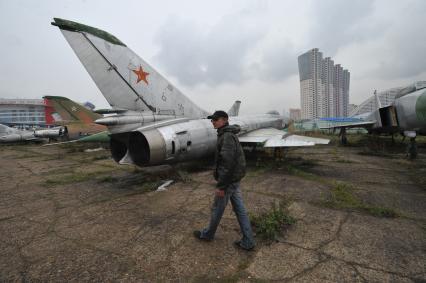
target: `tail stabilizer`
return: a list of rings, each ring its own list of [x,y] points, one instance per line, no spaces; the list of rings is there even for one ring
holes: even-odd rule
[[[58,124],[74,122],[80,122],[86,124],[94,123],[95,120],[103,117],[102,115],[95,113],[81,105],[65,97],[57,96],[45,96],[43,97],[46,107],[46,124]]]
[[[374,93],[376,105],[377,110],[378,109],[382,108],[382,107],[379,96],[378,95],[376,90],[375,89]]]
[[[113,108],[118,108],[139,111],[151,111],[157,114],[164,114],[192,118],[206,117],[208,113],[197,106],[177,89],[153,68],[118,39],[107,32],[82,24],[57,18],[51,24],[59,27],[62,33],[106,99]]]
[[[228,111],[227,115],[228,114],[230,116],[237,116],[239,115],[239,111],[241,103],[242,102],[238,100],[234,102],[234,103]]]

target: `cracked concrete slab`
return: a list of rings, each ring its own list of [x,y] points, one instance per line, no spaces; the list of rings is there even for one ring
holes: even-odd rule
[[[343,260],[382,271],[413,277],[418,273],[424,273],[426,270],[425,264],[426,260],[424,236],[424,230],[411,220],[401,219],[382,219],[370,216],[363,215],[351,214],[348,220],[344,223],[338,236],[335,241],[329,243],[322,249],[324,253]]]
[[[277,243],[272,245],[263,247],[258,251],[254,260],[250,265],[247,270],[254,278],[261,278],[265,280],[284,280],[292,278],[313,268],[323,260],[319,254],[314,251],[301,248],[282,243]]]
[[[294,202],[289,208],[290,213],[298,220],[290,229],[286,235],[284,241],[287,243],[293,244],[308,249],[317,249],[335,239],[336,235],[341,227],[341,226],[346,219],[347,213],[314,206],[306,203]]]
[[[410,278],[397,275],[393,273],[389,273],[359,266],[355,266],[356,269],[360,275],[364,280],[364,282],[398,282],[403,283],[416,282],[420,282],[424,281],[424,277],[418,276],[414,277],[414,280]]]
[[[364,278],[353,266],[334,260],[325,260],[325,261],[318,263],[315,267],[300,274],[291,281],[294,282],[343,282],[354,282],[352,283],[361,282],[365,282]]]
[[[209,165],[180,167],[175,169],[165,166],[143,169],[117,165],[102,152],[85,153],[65,147],[12,146],[1,148],[0,187],[0,281],[76,281],[80,282],[103,281],[152,282],[268,282],[419,282],[426,280],[426,248],[424,215],[426,211],[422,201],[426,194],[421,178],[416,177],[426,165],[425,155],[421,154],[415,163],[377,156],[359,155],[359,148],[321,147],[298,149],[289,153],[286,163],[276,166],[257,167],[249,164],[247,177],[242,181],[243,196],[249,212],[257,215],[270,209],[272,204],[282,201],[289,203],[288,211],[298,222],[285,230],[276,243],[259,240],[256,250],[248,253],[233,247],[233,241],[241,237],[236,219],[230,205],[226,210],[214,241],[207,243],[193,239],[192,231],[207,226],[215,185]],[[337,179],[354,186],[354,193],[366,204],[397,208],[404,217],[391,219],[374,217],[355,209],[330,209],[322,206],[321,201]],[[155,182],[170,175],[177,180],[164,192],[155,192]],[[80,172],[95,173],[87,178],[78,179]],[[75,174],[76,181],[63,179],[64,174]],[[289,171],[289,167],[297,169],[296,173]],[[48,184],[49,179],[57,181]]]

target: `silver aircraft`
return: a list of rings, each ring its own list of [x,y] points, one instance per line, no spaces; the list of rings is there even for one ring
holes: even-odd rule
[[[114,115],[96,119],[96,123],[107,126],[110,133],[110,145],[112,156],[117,163],[124,164],[135,164],[139,166],[153,165],[198,159],[215,152],[217,135],[209,120],[204,118],[210,114],[196,105],[161,75],[117,38],[107,32],[82,24],[66,20],[55,18],[51,25],[59,27],[62,33],[112,108],[97,113]],[[230,109],[230,124],[238,124],[242,130],[239,138],[242,143],[267,147],[278,147],[312,146],[316,144],[327,144],[329,140],[287,134],[282,130],[285,126],[284,118],[274,111],[267,114],[244,116],[237,116],[240,103],[238,100]]]
[[[390,105],[382,106],[378,97],[377,92],[374,93],[376,102],[377,109],[368,113],[360,115],[360,121],[346,123],[329,127],[324,127],[321,129],[340,129],[341,142],[346,144],[346,128],[363,128],[367,129],[369,133],[386,134],[392,134],[399,133],[405,137],[410,137],[414,143],[416,135],[426,135],[426,82],[420,81],[402,89],[396,94],[394,102]]]
[[[45,139],[52,139],[57,138],[63,135],[64,131],[64,127],[58,127],[45,129],[27,130],[23,130],[12,128],[2,124],[0,124],[0,143],[6,143],[21,142],[32,141],[36,142],[41,141]]]

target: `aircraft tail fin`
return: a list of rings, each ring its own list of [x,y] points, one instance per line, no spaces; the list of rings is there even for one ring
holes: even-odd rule
[[[162,114],[198,118],[204,117],[209,114],[197,106],[185,96],[153,68],[130,49],[122,42],[114,36],[105,31],[75,22],[54,18],[52,25],[59,27],[62,33],[106,99],[113,108],[118,108],[139,111],[151,111],[157,114]]]
[[[81,105],[65,97],[57,96],[43,96],[46,107],[45,109],[46,124],[57,124],[73,122],[80,122],[85,124],[94,123],[95,120],[101,118],[102,115],[95,113]]]
[[[234,102],[234,103],[228,111],[227,114],[230,116],[237,116],[239,115],[239,111],[241,103],[242,102],[238,100]]]
[[[374,93],[376,105],[377,109],[383,108],[382,107],[379,96],[378,95],[376,90],[375,89]]]

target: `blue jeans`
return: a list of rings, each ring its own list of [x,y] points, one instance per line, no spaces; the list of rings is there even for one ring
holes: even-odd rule
[[[232,183],[226,188],[224,197],[219,197],[215,196],[214,201],[212,207],[212,212],[210,221],[209,226],[201,231],[201,238],[213,239],[218,226],[223,215],[225,209],[230,199],[234,211],[237,217],[243,237],[240,245],[245,248],[249,249],[255,246],[255,243],[249,219],[244,206],[239,185],[239,183]]]

